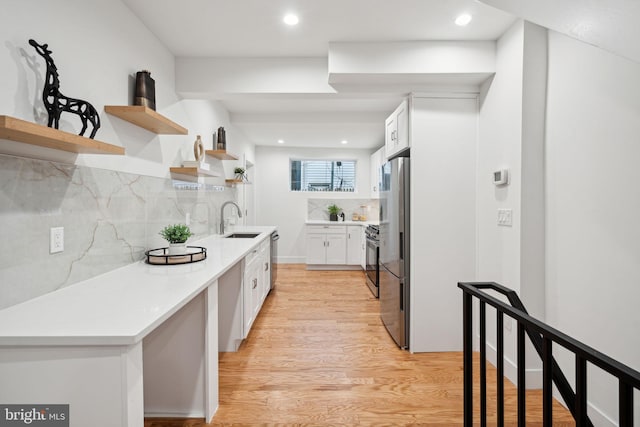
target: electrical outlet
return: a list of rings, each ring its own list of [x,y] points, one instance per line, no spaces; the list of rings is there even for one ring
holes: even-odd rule
[[[190,213],[186,213],[185,218],[185,225],[189,226],[190,224]]]
[[[62,252],[64,251],[64,227],[52,227],[50,230],[50,254]]]
[[[500,226],[512,226],[512,210],[510,209],[498,209],[498,217],[497,224]]]

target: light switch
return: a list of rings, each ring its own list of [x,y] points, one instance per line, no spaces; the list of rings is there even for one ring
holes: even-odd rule
[[[497,224],[500,226],[512,226],[512,210],[510,209],[498,209],[498,217]]]

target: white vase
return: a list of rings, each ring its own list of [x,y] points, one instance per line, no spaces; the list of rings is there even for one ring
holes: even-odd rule
[[[187,247],[186,242],[182,242],[184,243],[170,243],[169,245],[169,249],[168,254],[171,255],[183,255],[187,253]]]

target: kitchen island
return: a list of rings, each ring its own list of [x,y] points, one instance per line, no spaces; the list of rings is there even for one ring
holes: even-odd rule
[[[142,427],[145,416],[197,416],[210,420],[217,409],[218,399],[218,279],[269,237],[276,227],[242,227],[234,230],[261,233],[255,238],[226,239],[221,236],[212,236],[189,244],[207,247],[207,259],[193,264],[161,266],[137,262],[0,311],[0,401],[4,404],[70,404],[70,426]]]

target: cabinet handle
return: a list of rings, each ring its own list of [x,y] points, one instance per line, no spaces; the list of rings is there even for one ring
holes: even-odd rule
[[[255,289],[257,286],[257,282],[258,282],[256,278],[254,278],[253,281],[253,285],[252,289]]]
[[[348,239],[351,239],[351,236],[349,232],[348,235]]]
[[[265,271],[268,271],[269,269],[269,263],[265,263]]]

